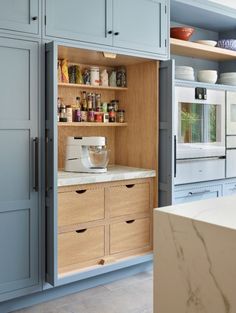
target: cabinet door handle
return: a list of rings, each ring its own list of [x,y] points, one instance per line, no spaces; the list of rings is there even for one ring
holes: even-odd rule
[[[39,189],[39,158],[39,140],[38,138],[34,138],[33,140],[34,146],[34,184],[33,188],[37,193]]]
[[[109,35],[110,35],[114,32],[111,30],[107,32]]]
[[[210,193],[212,191],[208,190],[203,190],[205,191],[195,192],[189,192],[188,195],[190,196],[203,195],[207,193]]]
[[[174,176],[176,179],[177,169],[177,143],[176,134],[174,137]]]
[[[78,194],[82,194],[86,192],[88,190],[76,190],[77,195]]]
[[[32,18],[33,22],[34,21],[38,20],[38,18],[39,17],[35,16],[33,17]]]
[[[127,224],[131,224],[135,222],[135,220],[130,220],[126,221]]]
[[[76,230],[76,233],[83,233],[87,231],[86,227],[85,229]]]
[[[115,32],[114,35],[117,36],[121,33],[118,32]]]
[[[130,184],[126,185],[127,189],[128,187],[129,189],[134,187],[136,185],[134,184]]]

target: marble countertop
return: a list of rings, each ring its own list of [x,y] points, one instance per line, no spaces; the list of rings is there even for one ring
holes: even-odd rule
[[[161,208],[155,209],[155,213],[161,212],[186,218],[191,219],[195,221],[205,222],[211,224],[236,230],[236,196],[228,196],[220,198],[204,200],[201,201],[175,205]]]
[[[154,177],[156,176],[155,170],[135,168],[131,167],[117,165],[113,165],[108,167],[108,171],[105,173],[92,174],[90,173],[79,173],[59,171],[58,174],[58,187],[74,185],[83,184],[97,183],[124,180],[138,179]]]

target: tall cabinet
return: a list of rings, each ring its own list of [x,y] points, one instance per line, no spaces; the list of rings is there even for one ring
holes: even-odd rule
[[[14,39],[0,38],[0,64],[3,75],[1,79],[0,106],[1,111],[0,118],[0,144],[1,148],[0,159],[0,249],[0,300],[4,300],[31,292],[40,289],[39,280],[39,189],[39,141],[38,118],[39,103],[38,74],[39,69],[38,62],[38,43]]]

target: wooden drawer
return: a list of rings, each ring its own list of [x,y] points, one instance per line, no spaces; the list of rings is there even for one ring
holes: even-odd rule
[[[76,190],[72,192],[63,192],[58,194],[58,221],[59,227],[69,225],[76,224],[103,219],[104,217],[104,188],[99,188],[97,189],[92,189]]]
[[[116,217],[129,214],[140,213],[150,213],[150,186],[148,182],[146,183],[141,183],[126,185],[117,186],[106,188],[106,204],[110,212],[110,217]]]
[[[58,261],[59,269],[70,266],[78,264],[78,269],[80,263],[84,263],[88,261],[103,257],[105,252],[105,237],[104,226],[95,227],[84,229],[80,229],[76,231],[66,233],[62,233],[58,235]]]
[[[133,250],[150,245],[150,218],[142,218],[144,219],[139,219],[117,223],[110,225],[110,254],[114,254],[129,250]]]

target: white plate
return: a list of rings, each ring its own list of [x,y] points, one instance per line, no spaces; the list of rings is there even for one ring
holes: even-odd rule
[[[187,66],[176,66],[175,69],[178,70],[194,71],[195,70],[191,67]]]
[[[229,73],[224,73],[220,74],[220,77],[223,78],[235,78],[236,80],[236,72],[233,72]]]
[[[217,45],[217,41],[209,40],[199,40],[195,42],[201,44],[202,44],[214,47]]]

